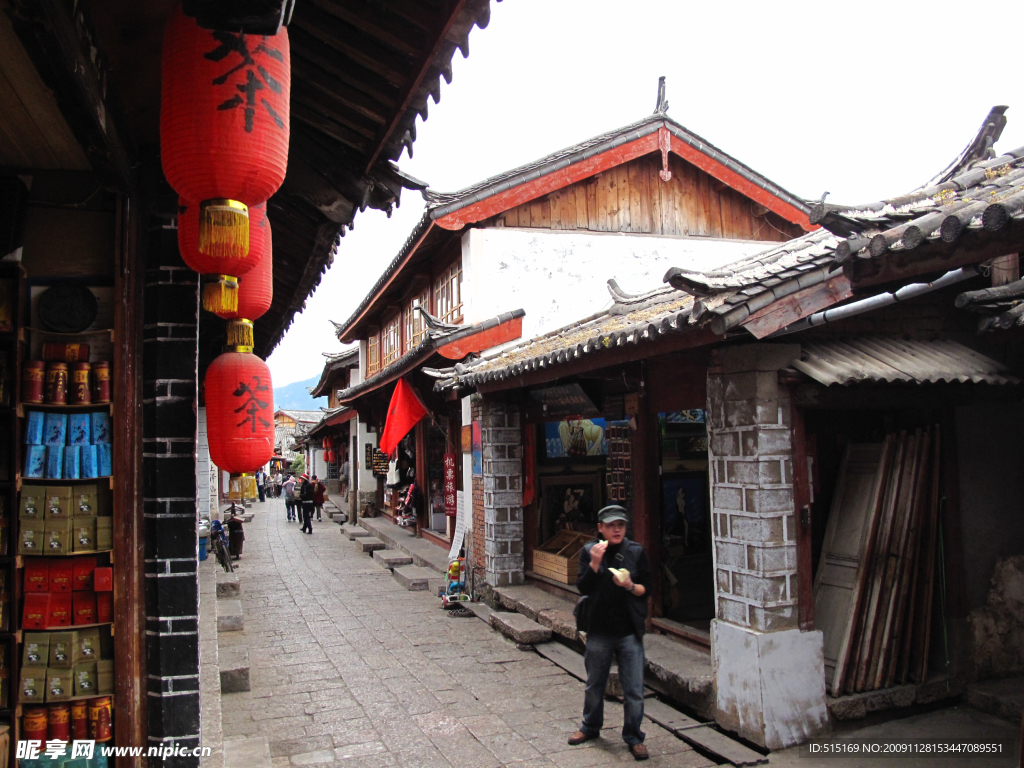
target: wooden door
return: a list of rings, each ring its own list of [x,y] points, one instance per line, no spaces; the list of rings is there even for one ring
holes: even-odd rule
[[[826,683],[832,691],[840,692],[849,657],[854,616],[858,607],[865,578],[865,565],[870,559],[869,546],[874,537],[882,495],[884,472],[892,447],[892,439],[888,437],[884,443],[849,444],[844,454],[826,530],[821,557],[814,585],[815,603],[814,607],[815,625],[823,631]]]

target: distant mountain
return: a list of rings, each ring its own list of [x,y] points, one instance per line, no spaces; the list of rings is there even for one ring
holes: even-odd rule
[[[314,386],[319,382],[320,377],[318,375],[306,380],[274,388],[274,409],[317,410],[322,407],[327,407],[327,397],[312,398],[307,389]]]

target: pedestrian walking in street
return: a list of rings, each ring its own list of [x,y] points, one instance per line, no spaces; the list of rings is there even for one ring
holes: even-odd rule
[[[296,517],[297,509],[297,505],[295,491],[296,482],[294,476],[289,476],[283,484],[283,489],[286,507],[287,521],[290,522]]]
[[[314,490],[314,495],[313,499],[317,522],[322,520],[322,512],[325,501],[326,485],[313,474],[312,479]]]
[[[339,468],[339,490],[340,496],[343,502],[348,503],[348,496],[349,482],[350,466],[347,455]]]
[[[257,471],[255,476],[258,492],[259,500],[261,503],[265,502],[266,494],[267,474],[262,468]]]
[[[643,691],[644,654],[643,641],[647,611],[647,590],[650,579],[649,561],[643,547],[625,537],[628,518],[624,508],[616,504],[602,508],[598,514],[599,540],[587,544],[580,553],[577,589],[585,598],[580,606],[587,635],[585,662],[587,676],[582,726],[568,740],[569,745],[577,745],[598,737],[603,726],[605,690],[613,657],[617,662],[624,698],[624,718],[622,736],[635,760],[645,760],[649,756],[641,729],[644,710]]]
[[[281,495],[283,483],[283,475],[279,470],[274,476],[274,494],[275,498],[279,498]]]
[[[308,475],[304,473],[300,476],[301,484],[296,492],[299,500],[302,526],[300,530],[304,533],[312,534],[312,517],[314,506],[314,487]]]
[[[243,549],[245,536],[241,519],[235,514],[232,508],[227,517],[226,521],[229,537],[229,552],[230,556],[237,560],[241,556]]]

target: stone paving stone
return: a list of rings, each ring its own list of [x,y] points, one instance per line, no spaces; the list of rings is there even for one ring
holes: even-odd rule
[[[238,563],[243,590],[240,598],[246,619],[244,631],[219,635],[221,648],[236,646],[249,648],[251,691],[223,697],[223,738],[257,737],[269,744],[267,768],[326,766],[333,768],[500,768],[620,766],[633,763],[620,739],[621,705],[606,701],[606,726],[602,739],[572,748],[565,741],[580,723],[584,686],[532,651],[524,653],[482,621],[448,619],[438,598],[426,591],[410,591],[341,536],[303,536],[285,521],[281,500],[271,500],[269,510],[248,525],[245,555]],[[653,758],[646,765],[691,768],[714,765],[652,723],[644,723]]]
[[[385,568],[392,569],[399,566],[411,565],[413,562],[413,558],[403,552],[391,550],[383,549],[373,552],[373,559],[382,564]]]

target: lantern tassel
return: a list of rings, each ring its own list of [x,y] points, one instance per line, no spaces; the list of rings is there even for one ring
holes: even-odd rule
[[[231,347],[254,347],[254,340],[253,323],[245,319],[237,319],[228,322],[226,344]]]
[[[248,208],[244,204],[233,200],[215,199],[202,202],[200,208],[198,249],[200,253],[216,258],[243,258],[249,253],[249,223]]]
[[[258,497],[257,483],[254,475],[247,473],[237,474],[230,475],[229,488],[229,498],[233,500],[238,500],[253,499]]]
[[[202,305],[205,310],[216,313],[232,313],[237,312],[238,304],[238,279],[227,275],[220,275],[218,280],[206,284],[203,289],[202,300]]]

